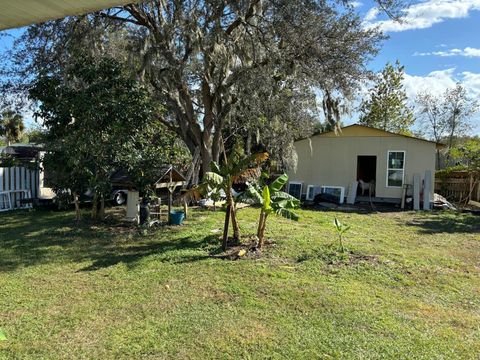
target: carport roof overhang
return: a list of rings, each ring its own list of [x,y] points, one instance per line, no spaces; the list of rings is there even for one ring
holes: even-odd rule
[[[51,20],[62,18],[67,16],[80,15],[89,13],[116,6],[120,6],[134,2],[131,0],[127,1],[117,0],[0,0],[0,30],[15,28]]]

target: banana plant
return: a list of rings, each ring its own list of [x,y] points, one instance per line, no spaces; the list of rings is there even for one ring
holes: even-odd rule
[[[270,214],[275,214],[294,221],[299,221],[299,215],[292,211],[300,207],[300,200],[281,190],[288,181],[288,175],[284,174],[268,185],[264,185],[260,192],[253,185],[249,185],[248,190],[248,195],[257,203],[261,205],[261,208],[257,232],[258,244],[259,250],[263,247],[265,240],[265,232],[267,219]]]
[[[225,250],[227,246],[229,224],[231,219],[234,234],[233,237],[234,241],[240,241],[240,231],[236,211],[236,203],[232,188],[235,184],[258,180],[261,174],[261,166],[268,158],[268,153],[264,152],[242,157],[234,154],[223,164],[212,162],[211,167],[211,171],[205,173],[203,181],[197,188],[191,190],[189,195],[198,198],[205,196],[211,192],[223,190],[226,196],[226,211],[222,243],[222,248]]]
[[[345,251],[343,243],[343,237],[344,233],[348,231],[350,228],[350,226],[346,225],[341,223],[339,219],[335,217],[334,220],[334,226],[338,236],[340,248],[340,250],[343,254]]]

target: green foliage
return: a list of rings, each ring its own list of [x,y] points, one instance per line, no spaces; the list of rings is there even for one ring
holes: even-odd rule
[[[0,341],[6,341],[7,339],[7,338],[3,331],[0,329]]]
[[[6,110],[0,114],[0,136],[4,136],[6,140],[6,144],[9,145],[13,143],[18,142],[21,138],[25,128],[23,121],[23,117],[19,114],[15,112],[10,110]]]
[[[334,219],[334,226],[338,236],[339,244],[340,251],[344,254],[345,250],[343,243],[343,237],[346,232],[350,229],[350,226],[343,224],[340,221],[336,216]]]
[[[352,97],[368,73],[366,65],[372,56],[379,50],[383,36],[377,28],[365,29],[357,11],[346,3],[304,0],[292,1],[229,1],[208,0],[200,1],[154,0],[130,5],[120,9],[112,8],[87,16],[73,17],[31,26],[23,32],[13,57],[16,67],[22,70],[21,80],[36,77],[39,69],[61,74],[86,52],[96,57],[108,56],[129,61],[130,69],[166,107],[165,123],[183,139],[192,155],[201,151],[202,173],[208,171],[211,160],[218,161],[226,139],[232,134],[245,139],[249,152],[259,151],[261,144],[282,166],[294,164],[293,142],[297,137],[308,135],[318,114],[316,99],[318,92],[337,94],[342,97]],[[380,1],[382,9],[390,8],[393,1]]]
[[[47,130],[44,139],[48,152],[45,158],[45,167],[55,175],[52,179],[54,189],[61,193],[67,189],[80,193],[88,188],[93,190],[99,198],[106,196],[110,190],[109,176],[116,170],[122,169],[133,177],[141,191],[158,175],[158,169],[171,159],[175,140],[158,121],[162,108],[153,101],[145,88],[139,85],[129,74],[121,64],[114,59],[106,58],[99,60],[85,57],[80,59],[61,76],[40,76],[35,82],[30,91],[30,98],[39,104],[36,115],[44,119],[44,124]]]
[[[298,209],[300,206],[300,200],[299,200],[287,193],[281,191],[288,181],[288,175],[283,174],[269,184],[264,184],[259,190],[254,184],[249,184],[246,192],[252,201],[261,205],[257,234],[259,242],[259,248],[262,248],[264,242],[266,223],[269,214],[275,214],[290,220],[298,221],[300,216],[292,210]]]
[[[469,95],[464,87],[458,82],[455,87],[446,89],[444,93],[439,95],[433,95],[427,92],[418,94],[416,100],[420,123],[422,129],[429,138],[437,142],[445,142],[449,150],[443,160],[439,149],[437,149],[437,168],[439,169],[453,165],[450,161],[453,154],[449,151],[458,143],[459,138],[468,134],[471,129],[471,116],[478,112],[480,105],[477,99]]]
[[[469,139],[464,143],[455,147],[450,150],[450,153],[453,159],[463,165],[467,171],[471,173],[480,174],[480,139]]]
[[[404,71],[404,67],[397,61],[394,66],[388,63],[382,71],[380,75],[376,80],[374,85],[370,90],[369,98],[362,101],[360,108],[361,114],[359,123],[384,130],[399,133],[408,134],[414,122],[412,109],[406,104],[407,96],[403,85]]]
[[[242,151],[234,151],[229,157],[225,163],[220,164],[212,162],[210,167],[212,171],[205,173],[203,181],[200,185],[189,192],[190,196],[196,198],[205,197],[209,196],[213,193],[216,199],[222,190],[226,196],[226,202],[227,208],[225,216],[225,223],[223,237],[223,247],[226,248],[226,242],[228,235],[228,229],[230,218],[231,217],[234,234],[234,239],[238,241],[241,237],[236,215],[236,200],[246,199],[243,192],[234,197],[232,189],[233,186],[257,181],[261,174],[261,166],[268,158],[268,153],[258,153],[247,156],[244,155]]]
[[[248,188],[248,194],[254,201],[262,206],[262,211],[268,214],[274,213],[291,220],[298,221],[299,219],[298,215],[291,210],[300,208],[300,200],[297,199],[289,194],[282,191],[281,190],[288,181],[288,174],[283,174],[268,185],[264,185],[261,188],[261,194],[254,184],[250,184]]]

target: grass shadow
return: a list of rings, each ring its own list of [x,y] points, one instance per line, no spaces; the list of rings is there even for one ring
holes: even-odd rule
[[[46,211],[0,214],[0,272],[14,271],[18,268],[52,263],[67,262],[93,262],[79,271],[92,271],[122,263],[131,266],[146,257],[161,254],[160,261],[187,262],[201,260],[207,258],[209,254],[220,250],[220,243],[217,236],[198,237],[194,234],[190,236],[185,236],[185,232],[177,229],[162,228],[143,236],[135,227],[112,227],[112,222],[101,225],[93,224],[87,221],[77,225],[73,220],[70,212],[64,213]]]
[[[418,228],[420,233],[425,234],[450,233],[450,234],[457,233],[480,233],[480,217],[475,215],[462,213],[451,213],[446,215],[445,213],[439,211],[435,212],[423,213],[412,221],[406,222],[406,225]]]

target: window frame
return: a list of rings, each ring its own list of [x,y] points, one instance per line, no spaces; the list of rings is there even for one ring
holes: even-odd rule
[[[298,199],[301,200],[302,193],[303,187],[303,183],[301,182],[296,181],[292,181],[288,183],[287,193],[292,196],[294,196],[290,194],[290,186],[293,185],[300,185],[300,195]]]
[[[404,150],[387,150],[387,157],[386,178],[386,187],[389,188],[403,188],[403,186],[405,182],[405,171],[406,155],[406,151]],[[389,157],[390,153],[403,153],[403,165],[401,169],[400,168],[394,169],[396,168],[390,168],[389,165]],[[391,171],[392,170],[397,171],[401,170],[402,172],[402,184],[399,186],[389,185],[389,171]]]
[[[312,184],[308,184],[307,186],[306,195],[306,200],[311,201],[313,201],[316,195],[320,193],[320,192],[316,193],[315,194],[315,189],[318,188],[319,188],[321,192],[321,189],[321,187],[317,185]],[[309,195],[309,189],[310,189],[313,188],[313,197],[310,198]]]

